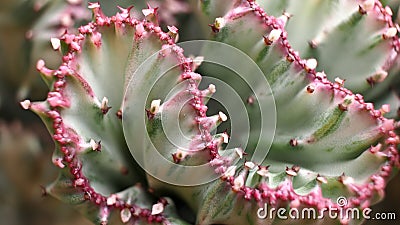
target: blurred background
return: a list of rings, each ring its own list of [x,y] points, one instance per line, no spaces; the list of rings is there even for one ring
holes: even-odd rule
[[[45,126],[34,113],[22,109],[19,102],[24,99],[29,99],[33,101],[45,100],[48,89],[35,69],[37,60],[41,58],[45,59],[47,67],[56,68],[60,62],[58,60],[59,53],[53,51],[49,39],[58,36],[67,30],[73,32],[79,25],[91,19],[90,11],[86,10],[87,1],[79,0],[0,0],[0,204],[0,225],[59,225],[68,224],[87,225],[91,223],[82,217],[69,206],[61,203],[49,196],[43,195],[41,187],[50,183],[57,177],[57,170],[51,160],[54,144]],[[400,217],[400,176],[398,175],[388,185],[385,200],[373,207],[373,212],[395,212],[397,217]],[[161,17],[170,24],[176,23],[175,18],[184,18],[189,9],[183,4],[174,4],[174,0],[151,1],[152,6],[170,7]],[[144,1],[106,1],[101,1],[107,15],[117,12],[115,5],[128,6],[134,3],[137,9],[145,8]],[[372,220],[365,223],[370,225],[385,224],[398,224],[399,219],[395,221]],[[183,35],[185,39],[196,38],[195,33],[190,31]],[[186,23],[190,23],[190,19],[183,19]],[[161,2],[167,2],[164,6]]]

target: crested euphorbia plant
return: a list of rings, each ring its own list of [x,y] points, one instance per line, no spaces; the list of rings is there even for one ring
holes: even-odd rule
[[[90,3],[89,7],[93,12],[93,21],[80,27],[78,33],[66,33],[52,40],[53,48],[62,52],[62,65],[55,69],[48,69],[42,59],[37,62],[37,67],[50,89],[46,100],[42,102],[21,101],[22,108],[32,110],[40,116],[53,136],[56,146],[52,162],[62,170],[57,180],[45,188],[46,193],[75,206],[94,223],[101,224],[266,224],[288,223],[273,211],[265,219],[258,215],[263,206],[298,209],[311,208],[321,212],[329,208],[364,210],[383,198],[386,184],[399,168],[397,123],[393,118],[395,109],[384,102],[390,86],[398,80],[396,72],[399,47],[398,26],[392,22],[390,9],[375,0],[325,1],[291,1],[265,0],[258,4],[253,0],[191,1],[198,20],[209,28],[211,42],[204,44],[200,50],[203,57],[189,57],[184,53],[185,47],[176,45],[178,29],[172,25],[163,29],[158,25],[156,8],[149,7],[142,10],[142,17],[133,8],[120,8],[120,12],[110,17],[104,15],[99,3]],[[232,58],[215,49],[226,44],[239,50],[258,67],[269,88],[266,93],[262,82],[253,82],[251,89],[239,84],[232,72],[208,65],[207,61]],[[227,115],[208,102],[219,89],[218,82],[201,91],[202,77],[199,73],[223,80],[238,92],[245,107],[234,104]],[[302,223],[327,223],[358,224],[364,220],[341,216],[330,220],[326,211],[324,219],[297,220]],[[229,112],[245,109],[250,128],[235,130],[235,119]],[[254,71],[245,69],[248,61],[240,60],[231,64],[244,80],[252,80],[255,76]],[[182,203],[195,215],[195,222],[176,212],[182,211]],[[189,183],[192,178],[211,177],[207,182]],[[218,125],[231,122],[226,131],[218,133]],[[369,96],[369,101],[379,101],[380,107],[365,101],[363,95]],[[267,116],[262,114],[263,110],[273,108]],[[210,111],[216,111],[217,115],[208,115]],[[237,143],[228,149],[229,143]],[[174,205],[173,201],[184,202]]]

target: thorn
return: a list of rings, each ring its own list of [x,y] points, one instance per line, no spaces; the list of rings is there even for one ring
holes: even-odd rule
[[[393,12],[389,6],[386,6],[385,9],[386,13],[391,16],[393,16]]]
[[[166,206],[170,204],[166,198],[160,198],[158,202],[164,204],[162,205]]]
[[[100,6],[99,2],[89,2],[88,4],[88,8],[91,9],[101,8],[100,7]]]
[[[367,11],[360,5],[359,4],[358,12],[362,15],[366,15]]]
[[[297,172],[299,172],[294,170],[294,169],[287,167],[286,168],[286,174],[292,177],[297,176]]]
[[[175,43],[178,42],[179,39],[178,28],[177,28],[174,26],[167,26],[168,31],[169,30],[168,34],[173,38]]]
[[[278,23],[284,27],[289,19],[293,16],[293,15],[285,11],[284,11],[282,15],[277,18],[277,21],[279,21]]]
[[[268,36],[264,36],[264,41],[266,45],[270,45],[276,41],[281,37],[282,31],[281,29],[273,29],[269,34]]]
[[[292,55],[288,54],[286,57],[286,60],[289,62],[293,62],[294,61],[294,57]]]
[[[135,28],[135,36],[140,38],[141,37],[143,36],[145,32],[146,32],[144,27],[142,23],[140,23],[136,25]]]
[[[153,100],[151,103],[151,104],[149,112],[154,115],[158,113],[160,107],[161,101],[160,99],[156,99],[158,100]]]
[[[221,120],[223,122],[227,121],[228,117],[222,112],[221,111],[217,114],[219,115],[219,120]]]
[[[209,24],[209,25],[212,29],[212,31],[216,33],[220,31],[220,29],[224,27],[226,23],[225,19],[221,17],[217,17],[219,18],[216,18],[214,23],[213,24]]]
[[[107,198],[107,205],[109,205],[110,206],[115,204],[117,200],[117,198],[116,194],[111,194],[110,197]]]
[[[257,174],[263,177],[267,177],[268,175],[268,170],[269,166],[259,166],[259,171],[258,169]]]
[[[359,5],[359,12],[364,15],[365,14],[368,12],[373,10],[375,6],[375,0],[367,0],[365,1]]]
[[[132,215],[129,209],[127,208],[125,208],[121,210],[120,215],[121,220],[123,223],[127,223],[131,218]]]
[[[160,202],[161,203],[157,203],[152,206],[151,216],[152,215],[156,215],[162,213],[164,210],[164,204]]]
[[[315,87],[312,85],[308,85],[306,91],[307,89],[307,92],[311,94],[312,93],[315,91]]]
[[[188,153],[180,149],[178,149],[175,154],[174,152],[172,155],[174,163],[178,164],[179,163],[188,155]]]
[[[108,106],[108,99],[109,98],[103,97],[101,105],[101,110],[103,114],[103,115],[107,114],[107,112],[113,107]]]
[[[348,109],[348,105],[347,107],[344,103],[340,103],[339,105],[338,103],[338,108],[342,111],[347,111]]]
[[[386,114],[386,113],[390,112],[390,105],[389,104],[385,104],[383,105],[382,105],[380,110],[382,114]]]
[[[373,75],[368,78],[367,77],[367,81],[373,88],[374,84],[383,82],[386,78],[388,75],[387,71],[381,69],[379,70]]]
[[[244,158],[243,157],[244,154],[245,156],[243,149],[239,148],[235,148],[235,150],[240,159]]]
[[[315,69],[316,69],[317,65],[317,60],[313,58],[306,60],[305,67],[306,71],[309,72]]]
[[[116,116],[120,119],[122,119],[122,110],[118,110],[116,113]]]
[[[156,15],[158,8],[158,7],[155,8],[151,7],[148,3],[148,8],[146,9],[142,9],[142,12],[145,17],[151,16],[152,15]]]
[[[101,144],[101,140],[100,140],[97,142],[92,139],[90,139],[90,144],[92,148],[93,151],[97,151],[100,152],[101,150],[101,146],[102,148]]]
[[[198,57],[194,57],[192,61],[193,61],[192,71],[194,71],[202,64],[204,60],[204,56],[196,56]],[[214,89],[215,90],[215,87],[214,85]],[[211,83],[210,86],[212,85]],[[214,93],[216,92],[214,91]]]
[[[241,190],[240,189],[244,186],[244,177],[241,173],[239,176],[234,179],[232,189],[233,187],[233,190],[237,192]]]
[[[336,82],[339,86],[343,87],[344,85],[345,80],[342,79],[338,77],[335,78],[335,84]]]
[[[60,49],[61,45],[61,43],[60,39],[56,38],[51,38],[50,41],[53,49],[56,50]]]
[[[351,177],[349,177],[345,176],[345,172],[344,174],[343,172],[341,176],[339,176],[338,181],[345,185],[348,185],[354,183],[354,179]]]
[[[300,168],[301,167],[297,165],[293,165],[292,168],[292,170],[296,172],[297,174],[299,172]]]
[[[85,192],[84,195],[84,199],[87,200],[91,200],[91,194],[89,192]]]
[[[79,178],[75,180],[74,183],[75,187],[79,186],[83,186],[85,182],[85,180],[83,178]]]
[[[291,145],[289,146],[295,147],[299,144],[298,143],[297,139],[290,139],[289,144]]]
[[[62,158],[54,158],[53,160],[53,164],[59,167],[60,168],[64,168],[65,166],[62,162]]]
[[[30,108],[31,104],[30,100],[25,100],[21,102],[20,103],[21,107],[26,110],[28,110]]]
[[[386,31],[383,35],[383,39],[387,39],[395,37],[397,34],[397,28],[395,27],[391,27],[386,30]]]
[[[320,183],[324,183],[324,184],[328,183],[327,179],[319,174],[318,173],[316,180],[320,182]]]
[[[213,93],[212,94],[216,92],[216,88],[214,84],[210,84],[208,87],[208,90],[211,92],[209,93]]]
[[[229,134],[228,136],[227,132],[222,133],[221,135],[223,139],[223,143],[227,144],[229,141]]]
[[[317,72],[316,74],[316,78],[320,80],[322,80],[326,79],[327,76],[326,76],[325,72]]]
[[[375,146],[371,146],[369,150],[371,153],[376,153],[380,151],[382,147],[382,145],[383,144],[379,143]]]
[[[248,162],[244,162],[246,163],[244,164],[246,168],[250,169],[254,169],[256,166],[253,162],[249,161]]]
[[[68,3],[73,5],[77,5],[82,4],[82,0],[67,0]]]
[[[236,168],[238,167],[234,166],[230,166],[230,168],[229,166],[225,172],[222,177],[224,178],[233,177],[234,177],[234,176],[236,172]]]

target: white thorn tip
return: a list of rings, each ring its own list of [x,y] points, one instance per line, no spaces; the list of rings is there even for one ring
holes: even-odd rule
[[[198,56],[194,58],[193,61],[193,62],[196,66],[196,68],[200,66],[204,60],[204,57],[202,56]]]
[[[56,38],[51,38],[50,40],[52,47],[54,50],[58,50],[60,48],[61,44],[61,43],[60,39]]]
[[[26,110],[28,110],[29,109],[31,105],[31,101],[29,100],[25,100],[21,102],[20,103],[21,107]]]
[[[240,159],[244,158],[243,157],[244,153],[243,149],[239,148],[235,148],[235,150]]]
[[[150,113],[154,114],[158,113],[161,103],[161,100],[159,99],[155,100],[154,100],[151,102]]]
[[[228,177],[233,177],[235,175],[236,169],[238,167],[234,166],[230,166],[230,168],[229,166],[223,175],[223,176],[227,178]]]
[[[214,84],[210,84],[208,87],[208,90],[211,92],[209,93],[213,93],[212,94],[216,92],[216,88]]]
[[[84,184],[85,180],[83,178],[79,178],[75,180],[75,185],[78,186],[82,186]]]
[[[101,104],[101,109],[107,109],[108,107],[108,103],[109,101],[107,97],[103,97]]]
[[[91,138],[89,143],[93,151],[96,151],[100,149],[100,144],[94,140],[92,139]]]
[[[373,10],[373,9],[375,5],[375,0],[367,0],[362,3],[361,4],[362,9],[366,10],[364,11],[369,11]]]
[[[224,133],[221,134],[223,140],[223,144],[224,142],[225,144],[229,142],[229,138],[228,134]]]
[[[391,16],[393,16],[393,12],[389,6],[386,6],[385,9],[386,13]]]
[[[382,69],[378,70],[372,77],[372,78],[374,82],[378,82],[379,83],[384,81],[388,75],[387,71],[386,71]]]
[[[293,171],[295,170],[290,169],[288,170],[286,170],[286,174],[288,174],[290,176],[297,176],[297,172]]]
[[[60,168],[64,168],[65,166],[62,162],[62,158],[56,158],[54,159],[53,160],[53,164],[59,167]]]
[[[36,69],[39,70],[44,69],[42,68],[46,65],[45,64],[44,60],[41,59],[37,61],[36,65]]]
[[[312,70],[316,69],[317,65],[317,60],[313,58],[307,60],[305,65],[307,70]]]
[[[244,185],[244,179],[243,175],[240,175],[234,179],[233,189],[236,191],[239,191]]]
[[[318,181],[325,184],[328,183],[327,179],[325,177],[321,176],[317,176],[316,180],[317,178],[317,182]]]
[[[280,29],[274,29],[269,33],[268,37],[268,40],[272,42],[273,42],[277,41],[280,37],[282,33],[282,30]]]
[[[268,176],[268,169],[267,169],[264,167],[263,167],[257,171],[257,174],[261,176],[266,177]]]
[[[226,23],[225,19],[221,17],[219,17],[215,19],[214,25],[216,29],[220,29],[224,27]]]
[[[77,5],[82,3],[82,0],[67,0],[68,3],[72,4]]]
[[[344,80],[338,77],[336,77],[335,80],[335,82],[341,86],[345,85],[344,84]]]
[[[354,183],[354,179],[352,177],[344,176],[342,179],[342,183],[345,185],[353,184]]]
[[[164,205],[161,203],[156,203],[158,204],[154,204],[152,207],[152,210],[151,215],[156,215],[162,213],[164,210]]]
[[[130,219],[132,215],[129,209],[128,208],[124,208],[122,211],[121,209],[120,216],[123,223],[127,223]]]
[[[382,113],[386,113],[390,112],[390,105],[388,104],[384,104],[383,106],[382,104],[381,111]]]
[[[392,27],[388,28],[384,34],[384,37],[388,38],[392,38],[396,36],[397,32],[397,28],[395,27]]]
[[[89,3],[88,8],[91,9],[100,8],[100,4],[97,2],[93,2],[95,3]]]
[[[113,205],[115,204],[117,200],[117,196],[114,194],[111,195],[111,196],[107,198],[107,205],[110,205],[108,206]]]
[[[142,9],[142,12],[145,17],[150,16],[148,15],[154,14],[154,9],[150,8],[148,9]]]
[[[222,112],[221,111],[217,114],[219,114],[219,119],[224,122],[227,121],[228,117]]]
[[[254,169],[256,165],[253,163],[253,162],[249,161],[245,163],[245,167],[247,167],[249,169]]]
[[[177,28],[174,26],[167,26],[168,29],[171,33],[176,34],[178,33],[178,28]]]

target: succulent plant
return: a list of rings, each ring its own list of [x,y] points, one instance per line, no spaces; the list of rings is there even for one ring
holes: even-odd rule
[[[54,40],[56,49],[62,53],[62,64],[56,69],[49,69],[43,60],[37,61],[37,67],[50,89],[46,101],[40,102],[22,101],[22,107],[33,111],[40,116],[53,136],[56,147],[52,161],[61,171],[57,180],[46,188],[46,193],[75,206],[94,223],[101,224],[188,224],[177,212],[183,208],[172,201],[185,202],[196,217],[195,224],[283,224],[293,222],[279,218],[276,211],[266,219],[257,216],[261,208],[265,206],[300,209],[310,207],[319,211],[328,208],[357,209],[362,210],[382,199],[386,183],[399,169],[398,143],[396,115],[385,102],[389,87],[398,80],[396,61],[399,49],[398,26],[392,22],[390,10],[377,1],[261,1],[260,6],[252,0],[222,1],[192,1],[193,9],[204,27],[210,26],[212,42],[201,42],[200,48],[190,49],[195,43],[176,44],[178,29],[170,25],[165,32],[158,24],[156,10],[150,7],[143,10],[144,18],[122,7],[115,16],[105,16],[98,3],[89,3],[89,8],[93,10],[93,21],[80,27],[78,33],[66,33]],[[239,97],[230,96],[220,99],[226,109],[217,106],[211,99],[227,86],[233,88]],[[341,216],[335,220],[324,219],[324,223],[358,224],[363,220]],[[248,123],[237,125],[241,119],[230,112],[244,112]],[[363,95],[380,105],[380,109],[365,101]],[[186,57],[193,53],[204,57]],[[315,219],[303,223],[318,223]],[[228,70],[214,64],[228,66]],[[346,205],[336,199],[347,200]]]

